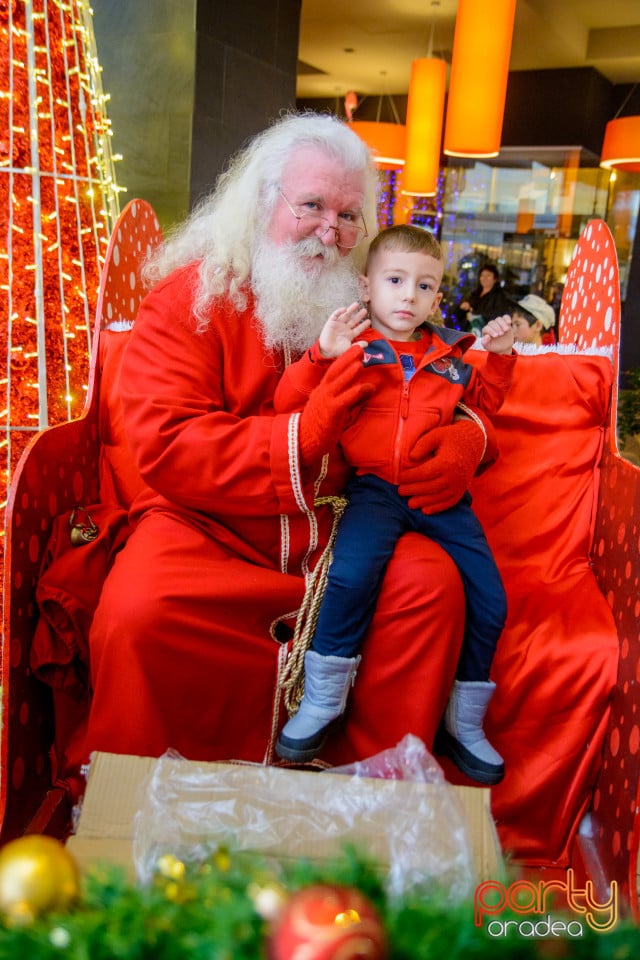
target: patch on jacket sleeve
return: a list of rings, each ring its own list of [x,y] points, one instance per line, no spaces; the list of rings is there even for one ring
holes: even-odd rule
[[[397,363],[396,355],[390,344],[385,340],[373,340],[368,343],[364,349],[363,366],[370,366],[380,364],[393,364]]]
[[[452,358],[442,357],[427,365],[427,369],[431,372],[453,383],[459,384],[466,388],[470,380],[472,372],[472,366],[457,358]]]

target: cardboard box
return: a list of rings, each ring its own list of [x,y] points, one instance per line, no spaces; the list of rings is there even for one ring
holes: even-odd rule
[[[82,868],[95,861],[117,862],[135,875],[133,853],[134,833],[138,858],[143,853],[181,853],[172,847],[199,844],[205,832],[234,849],[252,850],[281,859],[294,857],[325,858],[340,853],[345,839],[366,851],[386,870],[400,856],[412,860],[409,867],[437,872],[440,864],[458,870],[460,858],[460,827],[465,835],[465,854],[472,876],[472,890],[481,879],[498,879],[504,874],[498,839],[490,812],[488,789],[368,778],[249,764],[197,763],[178,758],[149,758],[101,753],[94,755],[76,834],[68,839],[68,847]]]

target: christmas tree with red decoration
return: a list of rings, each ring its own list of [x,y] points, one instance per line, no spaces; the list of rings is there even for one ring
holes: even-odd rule
[[[118,193],[113,170],[114,162],[89,5],[79,0],[0,0],[0,390],[0,507],[4,511],[9,483],[21,453],[38,429],[80,416],[85,402],[90,361],[92,330],[101,268],[110,232],[118,212]]]

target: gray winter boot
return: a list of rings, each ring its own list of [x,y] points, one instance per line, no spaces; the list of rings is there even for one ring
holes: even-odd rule
[[[482,726],[489,703],[495,690],[495,683],[491,681],[455,681],[440,728],[436,737],[435,750],[441,754],[449,757],[464,774],[481,783],[491,785],[499,783],[504,778],[504,763],[502,758],[486,739]]]
[[[344,712],[350,687],[353,685],[361,657],[349,658],[321,655],[309,649],[304,657],[305,673],[304,694],[297,713],[287,721],[276,742],[276,752],[281,758],[297,762],[305,762],[317,756],[325,742],[329,725]]]

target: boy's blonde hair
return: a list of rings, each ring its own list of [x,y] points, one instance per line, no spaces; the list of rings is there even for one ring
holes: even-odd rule
[[[393,250],[411,253],[416,252],[431,256],[439,262],[443,262],[443,254],[439,243],[432,233],[415,226],[404,224],[398,224],[382,230],[374,238],[369,247],[364,272],[367,273],[371,262],[377,251]]]

